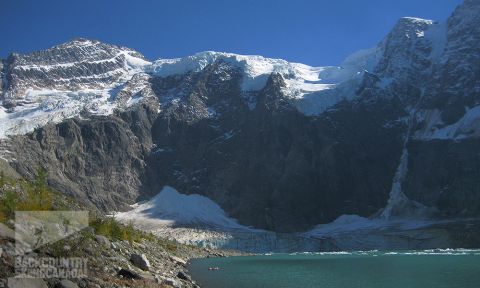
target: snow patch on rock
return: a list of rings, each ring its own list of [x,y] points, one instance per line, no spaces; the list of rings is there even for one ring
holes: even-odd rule
[[[170,186],[165,186],[160,193],[147,202],[134,204],[132,210],[115,214],[116,218],[122,221],[146,222],[160,226],[191,225],[225,229],[233,229],[250,230],[250,228],[239,224],[236,220],[229,217],[220,206],[208,198],[197,194],[188,195],[182,194]]]
[[[308,115],[317,115],[342,100],[353,96],[352,87],[358,84],[364,71],[373,69],[379,58],[379,52],[377,48],[359,51],[347,58],[342,66],[314,67],[298,63],[291,63],[281,59],[274,59],[253,55],[240,55],[236,54],[210,51],[198,53],[188,57],[172,59],[159,59],[145,70],[155,76],[163,77],[201,71],[207,66],[217,61],[223,61],[234,67],[238,68],[242,73],[242,82],[241,87],[244,92],[259,91],[265,86],[269,76],[273,73],[280,74],[283,78],[286,85],[283,89],[284,95],[292,100],[299,110]]]
[[[160,59],[154,62],[148,71],[154,75],[162,77],[184,74],[188,72],[198,72],[202,70],[207,66],[218,61],[223,61],[231,65],[240,69],[243,73],[242,89],[245,91],[258,91],[264,87],[270,74],[275,73],[280,74],[290,81],[290,85],[294,86],[300,82],[306,83],[305,91],[316,91],[326,89],[327,86],[317,83],[311,83],[320,81],[319,77],[319,73],[326,68],[322,67],[311,67],[303,64],[291,63],[281,59],[273,59],[255,55],[241,55],[221,52],[207,51],[183,58],[167,59]]]
[[[418,229],[430,226],[434,224],[442,223],[446,223],[449,221],[440,221],[425,219],[401,219],[391,220],[379,218],[367,218],[356,215],[342,215],[332,222],[331,223],[318,225],[308,232],[303,233],[305,236],[318,238],[323,237],[362,231],[387,230],[411,230]]]
[[[115,106],[109,99],[111,98],[110,89],[85,89],[81,91],[72,92],[53,90],[28,90],[24,99],[25,103],[8,109],[0,105],[0,139],[13,135],[30,133],[36,128],[44,126],[50,123],[59,123],[63,120],[77,116],[83,111],[87,111],[92,114],[107,115],[113,113]]]
[[[475,106],[475,107],[467,109],[463,117],[456,122],[450,125],[444,125],[441,119],[441,112],[438,110],[427,110],[422,113],[419,120],[424,122],[424,127],[415,133],[415,138],[421,140],[459,140],[474,137],[480,137],[480,106]]]

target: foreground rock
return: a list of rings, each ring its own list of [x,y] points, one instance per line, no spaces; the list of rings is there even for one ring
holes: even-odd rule
[[[15,237],[15,231],[11,229],[7,226],[4,224],[0,223],[0,238],[9,239],[14,239]]]
[[[182,287],[179,281],[172,278],[167,277],[163,276],[157,276],[156,278],[158,283],[161,284],[168,285],[175,288],[180,288]]]
[[[28,287],[54,288],[58,287],[62,288],[89,287],[103,288],[118,287],[161,287],[197,287],[185,269],[188,259],[212,256],[215,251],[183,245],[178,243],[155,237],[147,239],[143,239],[139,242],[131,242],[105,238],[102,236],[91,234],[88,230],[51,245],[44,246],[28,256],[35,257],[78,257],[87,259],[88,277],[75,279],[12,279],[6,287],[19,288]],[[0,258],[0,279],[6,279],[14,276],[15,256],[11,253],[14,246],[14,240],[0,237],[0,249],[4,250]],[[221,254],[238,255],[232,252],[225,251]],[[105,240],[110,241],[111,245],[107,246]],[[71,247],[67,251],[60,247]]]
[[[111,245],[111,244],[107,237],[101,235],[97,235],[96,234],[95,239],[97,242],[105,247],[110,247]]]
[[[35,278],[9,278],[7,281],[7,287],[10,288],[48,288],[48,287],[45,281],[41,279]]]
[[[149,271],[151,267],[150,264],[150,263],[145,255],[146,254],[137,255],[139,254],[132,254],[130,257],[130,262],[131,260],[132,264],[141,269],[145,271]]]
[[[71,281],[66,279],[65,279],[61,281],[56,285],[56,288],[78,288],[78,285]]]
[[[119,270],[118,275],[127,279],[136,279],[138,280],[143,278],[138,274],[129,270],[123,268]]]
[[[172,256],[170,256],[170,259],[176,263],[180,265],[186,266],[187,265],[187,261],[178,257]]]
[[[184,272],[183,271],[179,271],[177,275],[178,278],[191,282],[192,281],[190,276]]]

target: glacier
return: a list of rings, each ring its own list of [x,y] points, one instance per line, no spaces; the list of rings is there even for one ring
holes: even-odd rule
[[[221,61],[239,70],[242,76],[241,89],[248,99],[250,94],[263,88],[272,73],[281,75],[285,85],[282,89],[285,98],[302,113],[309,116],[316,116],[331,108],[341,101],[355,99],[357,90],[361,86],[365,73],[375,74],[379,79],[378,88],[387,89],[393,83],[393,79],[403,77],[402,73],[409,66],[408,55],[397,55],[389,60],[390,65],[384,68],[386,53],[395,47],[406,47],[397,51],[409,51],[420,44],[432,47],[426,58],[435,63],[447,61],[449,56],[445,54],[447,37],[447,23],[404,16],[397,24],[390,34],[373,48],[358,51],[349,56],[338,66],[317,67],[254,55],[243,55],[221,52],[207,51],[180,58],[168,59],[161,59],[151,62],[132,49],[105,44],[98,41],[79,38],[43,51],[50,57],[45,60],[35,53],[23,55],[13,54],[14,64],[11,68],[12,72],[24,73],[30,82],[21,83],[8,83],[3,94],[4,104],[0,109],[0,139],[13,135],[31,132],[36,128],[51,122],[58,123],[65,119],[79,116],[81,111],[91,112],[98,115],[108,115],[113,113],[115,109],[126,109],[141,102],[152,93],[140,91],[149,89],[148,77],[167,77],[201,71],[210,64]],[[40,74],[52,75],[49,86],[41,88],[36,81]],[[125,101],[119,101],[119,93],[129,89],[130,97]],[[67,51],[75,58],[62,59],[62,51]],[[398,37],[407,37],[409,43],[398,43]],[[79,74],[72,78],[67,69],[71,69]],[[4,105],[9,101],[16,105]],[[99,65],[104,68],[90,69]],[[437,138],[429,135],[425,138]]]
[[[445,234],[428,230],[430,226],[450,223],[456,220],[406,219],[390,219],[379,217],[366,218],[355,215],[343,215],[331,223],[319,225],[308,231],[297,233],[281,233],[249,227],[240,224],[234,219],[230,217],[213,201],[207,197],[195,194],[187,195],[179,193],[175,188],[166,185],[157,195],[150,200],[134,204],[131,210],[112,214],[115,219],[126,224],[131,223],[140,229],[181,243],[211,248],[233,249],[255,253],[288,253],[302,251],[308,252],[321,251],[342,251],[356,249],[368,250],[381,248],[390,249],[394,247],[401,249],[410,249],[432,245],[438,247],[449,247],[449,239]]]
[[[114,217],[125,222],[132,221],[140,221],[144,223],[148,222],[160,226],[167,226],[190,225],[197,227],[201,226],[217,229],[231,229],[252,230],[251,228],[241,225],[234,219],[227,216],[220,206],[205,196],[194,194],[189,195],[181,194],[175,189],[169,186],[165,186],[155,197],[143,203],[134,204],[131,211],[116,213]]]
[[[148,77],[166,77],[201,71],[210,64],[219,61],[225,62],[241,71],[242,77],[241,88],[246,94],[261,90],[272,73],[280,74],[285,82],[282,92],[298,110],[307,115],[317,115],[344,99],[352,99],[365,71],[373,70],[379,58],[380,52],[377,48],[359,51],[348,57],[341,66],[314,67],[299,63],[291,63],[281,59],[275,59],[254,55],[241,55],[229,53],[208,51],[181,58],[169,59],[161,59],[151,62],[144,59],[131,49],[104,44],[97,41],[85,39],[78,39],[44,50],[53,55],[47,62],[37,59],[39,56],[29,54],[16,56],[12,71],[26,76],[30,84],[21,82],[8,85],[3,94],[4,104],[0,108],[0,139],[13,135],[28,133],[49,123],[58,123],[65,119],[76,117],[84,111],[97,115],[110,115],[117,109],[124,109],[142,102],[144,97],[140,91],[149,89]],[[36,77],[52,75],[49,86],[41,87]],[[62,50],[73,51],[76,56],[73,60],[64,60],[60,58]],[[124,104],[118,100],[119,93],[128,89],[131,96]],[[93,65],[103,65],[112,70],[94,72],[86,72]],[[70,76],[71,70],[79,75]]]

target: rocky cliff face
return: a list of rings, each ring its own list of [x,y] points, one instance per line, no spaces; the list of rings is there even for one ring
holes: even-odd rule
[[[415,136],[409,144],[410,158],[409,172],[406,181],[406,192],[409,197],[427,205],[438,208],[442,214],[450,216],[477,216],[479,212],[478,199],[480,191],[477,184],[479,173],[477,168],[478,158],[475,147],[478,143],[480,114],[478,114],[478,106],[480,98],[480,91],[479,46],[473,43],[479,43],[480,37],[478,26],[480,5],[479,1],[465,1],[451,16],[441,29],[446,31],[440,40],[443,53],[436,55],[436,59],[432,62],[430,77],[424,89],[424,97],[419,104],[420,109],[415,129]]]
[[[135,201],[142,184],[142,178],[145,167],[145,160],[152,146],[151,136],[149,131],[157,112],[151,107],[146,105],[108,116],[89,116],[89,120],[83,120],[78,118],[68,119],[59,124],[53,124],[42,127],[29,134],[12,137],[8,146],[9,156],[14,155],[15,159],[10,160],[11,165],[21,174],[31,178],[41,166],[49,171],[49,184],[63,192],[80,199],[84,203],[92,205],[104,211],[122,210],[127,204]]]
[[[45,89],[52,90],[75,91],[89,89],[98,89],[112,86],[126,77],[136,68],[146,61],[141,54],[130,49],[106,44],[96,41],[79,38],[55,47],[25,55],[11,54],[6,61],[6,65],[9,71],[7,92],[4,96],[4,102],[15,104],[14,103],[25,98],[27,90],[40,90]]]
[[[6,84],[6,80],[5,76],[6,74],[6,70],[5,72],[6,65],[4,65],[4,60],[2,59],[0,59],[0,95],[3,95],[3,91],[5,87],[4,87]]]
[[[378,118],[387,115],[391,117],[399,113],[387,105],[377,104],[373,107],[355,106],[347,102],[340,105],[341,109],[327,112],[321,117],[308,117],[296,110],[281,94],[282,76],[275,74],[269,78],[265,87],[258,92],[256,107],[250,110],[233,85],[220,91],[215,89],[194,91],[175,107],[159,116],[153,126],[153,141],[158,144],[147,159],[149,191],[156,192],[164,185],[171,185],[182,191],[204,194],[216,201],[234,217],[249,225],[275,230],[288,231],[307,228],[320,220],[327,222],[344,213],[373,214],[384,205],[388,198],[388,189],[398,161],[401,142],[397,128],[386,129]],[[207,118],[201,108],[185,111],[185,107],[209,107],[209,100],[220,94],[225,99],[221,105],[215,106],[215,117]],[[208,67],[192,78],[199,79],[190,85],[194,87],[218,87],[204,82],[204,79],[213,79]],[[200,115],[196,121],[188,122],[196,116]],[[162,97],[161,91],[153,89]]]
[[[179,59],[163,59],[150,63],[133,50],[81,39],[28,55],[12,55],[4,62],[2,122],[3,156],[23,175],[31,176],[37,167],[46,166],[50,172],[50,182],[58,189],[82,199],[104,211],[118,210],[135,201],[153,196],[166,184],[185,194],[195,193],[208,196],[243,224],[279,231],[301,231],[320,223],[329,222],[344,214],[401,216],[407,202],[415,209],[429,208],[428,217],[475,217],[480,215],[478,153],[480,84],[479,80],[480,6],[477,1],[465,1],[445,23],[413,18],[402,18],[390,33],[376,47],[353,54],[339,67],[314,67],[268,58],[211,52],[205,52]],[[386,206],[389,213],[381,213]]]

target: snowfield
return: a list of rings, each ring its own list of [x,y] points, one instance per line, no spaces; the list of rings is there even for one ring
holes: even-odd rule
[[[54,90],[28,90],[24,98],[27,103],[23,105],[8,109],[0,106],[0,138],[5,138],[11,135],[24,134],[31,132],[36,128],[44,126],[50,123],[59,123],[66,119],[76,117],[84,110],[86,110],[93,114],[106,115],[113,113],[116,105],[108,100],[111,96],[109,89],[84,89],[84,90],[73,92],[69,92]]]
[[[272,72],[282,75],[285,85],[282,91],[300,111],[307,115],[317,115],[344,99],[350,99],[354,97],[355,88],[360,82],[364,71],[372,70],[378,60],[380,51],[376,49],[363,50],[348,57],[340,67],[313,67],[298,63],[290,63],[284,60],[267,58],[260,56],[207,51],[183,58],[169,59],[159,59],[153,63],[134,56],[133,51],[125,48],[111,58],[99,60],[91,60],[88,54],[76,62],[63,62],[59,59],[50,64],[24,64],[15,66],[14,69],[38,73],[47,73],[51,70],[59,71],[81,65],[103,64],[108,65],[124,58],[121,68],[103,73],[87,76],[80,76],[76,78],[91,81],[88,85],[75,88],[75,90],[67,89],[30,87],[15,100],[22,104],[9,108],[0,107],[0,139],[13,135],[28,133],[48,123],[57,123],[69,118],[78,116],[84,110],[95,114],[106,115],[113,113],[114,109],[124,109],[116,101],[116,95],[133,79],[143,77],[146,84],[150,76],[163,77],[184,74],[188,72],[198,72],[216,61],[222,61],[240,70],[242,74],[242,90],[246,93],[262,90]],[[81,50],[100,43],[84,40],[62,45],[67,46],[78,45]],[[53,80],[56,86],[67,85],[71,79],[58,78]],[[127,108],[140,102],[142,97],[134,97],[127,100]],[[103,77],[118,77],[116,83],[103,83]],[[130,85],[133,94],[145,86]]]
[[[446,140],[450,139],[455,140],[459,140],[471,137],[480,137],[480,106],[476,106],[469,109],[465,109],[466,111],[463,117],[456,122],[450,125],[445,125],[441,119],[441,112],[438,110],[424,110],[419,116],[419,121],[423,121],[425,123],[423,129],[416,132],[414,136],[418,139],[425,140]]]
[[[313,67],[308,65],[254,55],[241,55],[230,53],[207,51],[181,58],[167,59],[159,59],[151,63],[133,50],[123,47],[116,47],[115,53],[107,58],[95,58],[104,53],[103,49],[108,46],[97,41],[83,39],[56,46],[50,49],[74,49],[80,54],[76,60],[68,60],[52,58],[47,64],[37,60],[24,60],[13,68],[38,73],[47,73],[51,70],[59,71],[76,66],[85,67],[95,64],[113,65],[123,58],[123,62],[117,69],[98,74],[76,77],[88,79],[91,83],[86,86],[66,89],[29,87],[20,98],[26,100],[22,105],[9,108],[0,107],[0,139],[13,135],[27,133],[50,122],[59,122],[65,119],[78,116],[81,111],[86,110],[98,114],[107,115],[113,113],[114,109],[123,109],[141,102],[144,95],[128,98],[126,106],[115,101],[119,91],[138,75],[145,78],[143,83],[148,83],[148,77],[165,77],[201,71],[211,64],[219,61],[239,69],[242,77],[241,88],[251,109],[255,106],[250,94],[263,88],[272,72],[281,75],[285,83],[282,92],[299,111],[309,116],[317,116],[343,100],[352,100],[357,96],[356,92],[363,80],[366,72],[379,76],[378,88],[387,89],[394,81],[395,77],[402,77],[402,72],[412,64],[400,57],[390,59],[390,67],[385,75],[378,74],[378,68],[385,56],[387,45],[400,47],[409,51],[414,48],[407,46],[422,43],[429,43],[431,49],[428,58],[434,64],[447,62],[449,56],[447,44],[447,23],[410,17],[401,18],[392,33],[396,33],[392,39],[388,36],[375,47],[356,52],[347,57],[339,66]],[[474,128],[477,123],[477,112],[474,107],[462,120],[450,127],[438,129],[438,122],[432,122],[422,135],[415,135],[420,139],[458,139],[478,135],[478,131]],[[71,79],[51,79],[55,85],[68,84]],[[104,77],[119,77],[115,84],[103,82]],[[406,44],[399,40],[405,35],[409,38],[414,38],[412,44]],[[145,88],[136,84],[128,87],[132,90]],[[6,90],[5,95],[16,92]],[[475,17],[467,13],[469,17]]]
[[[367,218],[356,215],[342,215],[333,222],[326,224],[318,225],[308,232],[303,233],[305,236],[318,238],[345,234],[362,231],[373,231],[393,229],[402,230],[412,230],[427,227],[441,222],[425,219],[396,219],[392,220],[379,218]],[[441,223],[448,223],[446,221]]]
[[[279,233],[247,227],[240,224],[234,219],[230,218],[217,204],[208,198],[200,195],[187,195],[181,194],[172,187],[165,186],[160,193],[148,201],[132,205],[132,210],[114,214],[115,218],[124,223],[132,223],[139,229],[186,244],[197,245],[204,247],[234,249],[258,253],[276,252],[280,253],[302,251],[332,251],[358,249],[372,249],[380,247],[396,247],[400,249],[411,248],[421,244],[423,240],[432,238],[439,247],[447,247],[449,243],[446,235],[440,234],[433,237],[428,227],[441,223],[448,223],[448,220],[443,222],[424,219],[404,219],[366,218],[355,215],[343,215],[331,223],[319,225],[308,231],[301,233]]]
[[[183,225],[191,225],[196,227],[200,226],[224,230],[236,229],[245,230],[253,230],[248,227],[241,225],[234,219],[227,216],[220,206],[208,198],[197,194],[187,195],[181,194],[173,188],[169,186],[165,186],[160,193],[147,202],[134,204],[131,211],[115,214],[115,218],[125,222],[132,221],[150,223],[158,227],[163,226],[169,226],[171,227]]]
[[[269,76],[273,73],[281,75],[286,85],[283,90],[284,95],[291,99],[297,108],[306,115],[317,115],[344,99],[348,99],[354,96],[353,87],[359,84],[364,71],[372,70],[378,61],[379,49],[373,48],[367,50],[363,50],[348,57],[341,66],[314,67],[299,63],[291,63],[281,59],[273,59],[255,55],[241,55],[229,53],[206,51],[182,58],[158,60],[146,68],[147,73],[157,76],[164,77],[184,74],[188,72],[198,72],[202,70],[208,65],[218,61],[222,61],[242,71],[242,90],[247,93],[260,90],[265,86]]]

